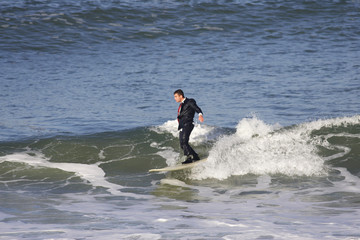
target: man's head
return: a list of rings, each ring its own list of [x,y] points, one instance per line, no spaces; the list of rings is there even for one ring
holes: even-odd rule
[[[180,89],[179,89],[175,91],[174,94],[174,98],[176,102],[182,102],[184,98],[184,94],[182,90]]]

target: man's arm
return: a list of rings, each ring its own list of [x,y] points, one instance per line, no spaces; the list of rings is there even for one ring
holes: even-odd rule
[[[204,119],[202,111],[200,107],[197,106],[199,105],[197,105],[195,100],[191,101],[191,106],[199,115],[199,121],[202,122],[204,121]]]

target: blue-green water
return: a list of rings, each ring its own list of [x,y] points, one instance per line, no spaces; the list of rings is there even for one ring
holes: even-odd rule
[[[0,239],[355,239],[359,238],[360,166],[360,121],[359,112],[360,86],[360,2],[353,1],[183,1],[17,0],[0,1]],[[177,136],[177,104],[173,99],[173,91],[181,87],[186,95],[195,99],[204,112],[204,124],[197,123],[190,142],[201,155],[210,160],[191,171],[149,175],[148,169],[177,164],[182,157]]]

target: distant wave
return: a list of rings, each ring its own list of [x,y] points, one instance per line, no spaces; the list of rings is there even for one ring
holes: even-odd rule
[[[275,24],[279,20],[288,22],[300,19],[307,19],[309,14],[315,15],[324,26],[330,20],[329,15],[333,17],[340,12],[346,14],[348,10],[359,6],[355,1],[340,1],[347,4],[339,4],[337,0],[332,2],[308,1],[293,2],[281,1],[272,2],[264,1],[207,1],[203,0],[195,1],[121,1],[94,1],[90,0],[76,1],[72,0],[60,1],[11,1],[7,0],[0,3],[0,28],[2,32],[0,44],[10,51],[21,50],[54,51],[63,51],[69,48],[88,48],[95,44],[101,44],[105,42],[130,42],[171,36],[178,37],[198,36],[200,34],[208,32],[229,32],[243,37],[255,34],[265,39],[274,38],[281,38],[283,34],[298,35],[312,34],[316,30],[320,35],[323,30],[328,34],[341,32],[344,37],[355,34],[341,25],[335,28],[319,29],[315,25],[309,24],[303,27],[303,23],[299,23],[299,29],[289,28],[285,25],[276,30],[266,28],[270,22]],[[322,16],[320,9],[327,7],[327,15]]]

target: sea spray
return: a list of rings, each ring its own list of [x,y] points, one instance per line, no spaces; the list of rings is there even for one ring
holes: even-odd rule
[[[237,126],[236,133],[228,136],[224,136],[217,141],[209,153],[208,161],[204,164],[193,169],[192,179],[197,179],[214,178],[222,180],[234,175],[256,174],[260,175],[271,174],[282,174],[292,176],[304,175],[307,176],[325,174],[324,160],[317,154],[315,145],[311,144],[310,135],[306,128],[300,127],[279,129],[277,125],[271,126],[253,116],[253,118],[241,120]]]
[[[211,140],[217,137],[218,135],[216,132],[216,128],[205,124],[201,124],[195,123],[194,128],[190,136],[189,142],[195,144],[195,145],[201,143],[202,143],[208,140]],[[153,127],[150,129],[160,134],[165,132],[170,133],[175,137],[179,137],[178,123],[177,120],[170,120],[166,122],[159,126]]]

